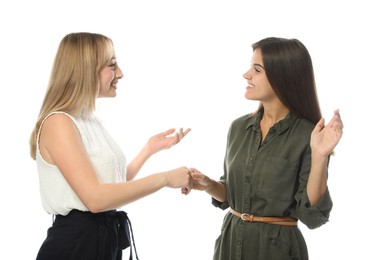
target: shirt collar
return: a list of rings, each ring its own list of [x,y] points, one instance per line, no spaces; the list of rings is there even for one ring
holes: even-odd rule
[[[289,112],[285,118],[279,121],[273,126],[275,129],[277,134],[281,134],[282,133],[289,128],[296,119],[297,115],[291,112]],[[256,112],[249,115],[249,120],[250,120],[246,126],[246,129],[252,127],[253,130],[256,130],[260,128],[260,121],[263,115],[264,111],[263,107],[259,108]]]

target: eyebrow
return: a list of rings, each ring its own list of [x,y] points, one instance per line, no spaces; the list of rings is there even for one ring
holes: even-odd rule
[[[262,65],[255,63],[251,65],[254,66],[262,68],[264,71],[265,69]]]
[[[112,63],[115,62],[116,64],[117,61],[115,57],[113,57],[108,61]]]

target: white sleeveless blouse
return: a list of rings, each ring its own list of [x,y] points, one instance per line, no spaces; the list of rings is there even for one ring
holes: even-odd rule
[[[53,214],[67,215],[73,209],[77,209],[83,211],[89,211],[71,188],[60,171],[57,166],[47,163],[41,156],[39,148],[39,139],[40,131],[46,118],[55,113],[62,113],[70,117],[77,127],[83,141],[87,153],[96,171],[97,176],[102,183],[117,183],[125,181],[126,167],[126,159],[121,149],[110,136],[101,123],[94,115],[88,118],[76,118],[64,112],[53,112],[44,119],[38,132],[37,143],[36,159],[40,185],[40,193],[43,207],[48,213]]]

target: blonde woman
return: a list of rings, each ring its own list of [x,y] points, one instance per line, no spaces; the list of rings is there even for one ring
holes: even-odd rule
[[[54,221],[48,231],[47,236],[38,253],[37,259],[107,259],[122,259],[122,249],[131,246],[131,259],[133,251],[137,254],[133,248],[132,229],[126,213],[116,209],[153,193],[164,187],[182,188],[187,192],[190,187],[189,168],[181,167],[163,172],[152,174],[146,177],[134,180],[139,170],[149,157],[161,150],[170,148],[179,142],[190,130],[170,129],[151,137],[135,159],[128,164],[122,151],[110,136],[94,113],[97,98],[116,97],[117,83],[123,76],[116,59],[113,43],[111,39],[103,35],[91,33],[72,33],[65,36],[59,45],[52,69],[49,83],[37,122],[30,138],[31,157],[36,161],[40,182],[40,192],[43,208],[50,214],[56,215]]]

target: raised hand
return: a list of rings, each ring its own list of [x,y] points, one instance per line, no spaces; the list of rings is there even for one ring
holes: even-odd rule
[[[340,140],[342,136],[343,130],[343,124],[340,115],[339,110],[334,111],[334,115],[327,125],[325,125],[325,120],[322,118],[317,124],[312,132],[310,144],[313,151],[323,156],[328,156],[333,153],[334,149]]]
[[[180,128],[174,135],[175,129],[173,128],[155,135],[150,138],[147,143],[146,146],[150,153],[153,154],[165,149],[168,149],[173,146],[179,143],[191,130],[190,128],[186,129],[184,132],[182,128]]]

